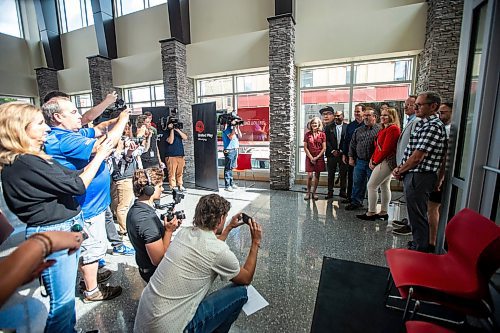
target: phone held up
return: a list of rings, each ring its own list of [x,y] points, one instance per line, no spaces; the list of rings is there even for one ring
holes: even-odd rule
[[[244,213],[241,213],[241,219],[245,224],[249,224],[249,222],[253,219],[250,216]]]

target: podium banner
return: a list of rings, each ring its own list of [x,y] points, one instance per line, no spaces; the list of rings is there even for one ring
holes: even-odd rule
[[[219,191],[218,178],[217,145],[217,129],[216,102],[210,102],[208,103],[192,104],[193,133],[194,147],[195,171],[195,186],[214,191]]]

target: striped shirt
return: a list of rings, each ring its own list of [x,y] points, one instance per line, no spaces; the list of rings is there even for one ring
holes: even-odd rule
[[[437,115],[432,115],[427,118],[422,119],[416,124],[415,129],[411,134],[409,142],[405,150],[402,165],[406,162],[415,150],[423,151],[427,153],[423,160],[415,167],[408,172],[437,172],[441,165],[446,145],[446,131],[444,125]]]
[[[349,145],[349,157],[356,159],[366,160],[366,161],[370,160],[375,149],[374,146],[374,142],[377,135],[380,130],[380,125],[376,124],[371,127],[365,125],[360,127],[356,129]]]

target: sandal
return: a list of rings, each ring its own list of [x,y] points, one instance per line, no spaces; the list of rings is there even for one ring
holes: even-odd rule
[[[310,196],[311,195],[307,194],[304,196],[304,200],[310,200]]]

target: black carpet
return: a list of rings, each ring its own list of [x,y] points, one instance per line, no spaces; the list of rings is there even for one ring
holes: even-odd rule
[[[311,332],[340,332],[344,333],[367,332],[381,332],[388,333],[401,331],[401,324],[402,312],[384,308],[384,291],[388,274],[388,268],[324,257],[321,275],[312,324]]]

